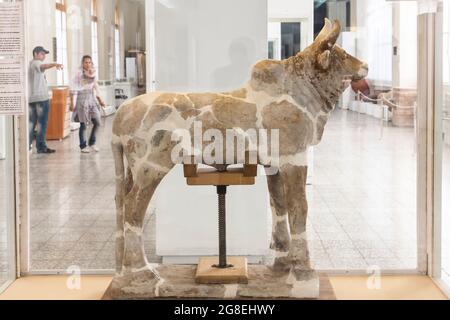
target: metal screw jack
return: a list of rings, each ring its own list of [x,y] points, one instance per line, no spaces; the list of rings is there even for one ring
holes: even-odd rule
[[[231,268],[234,266],[227,263],[226,235],[226,200],[227,186],[217,186],[218,201],[219,215],[219,265],[214,265],[211,267],[224,269],[227,268]]]

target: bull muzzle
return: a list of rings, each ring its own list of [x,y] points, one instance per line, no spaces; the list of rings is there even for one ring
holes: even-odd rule
[[[369,68],[367,63],[364,63],[360,68],[356,76],[355,74],[352,79],[354,81],[358,81],[363,79],[367,77],[368,76]]]

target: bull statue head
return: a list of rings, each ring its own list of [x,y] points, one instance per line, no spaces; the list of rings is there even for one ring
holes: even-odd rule
[[[325,25],[313,43],[303,51],[292,57],[283,61],[265,60],[256,64],[252,72],[252,77],[250,84],[253,90],[266,92],[273,96],[288,95],[316,122],[316,133],[311,145],[316,145],[321,141],[325,125],[340,96],[349,85],[345,85],[344,79],[360,80],[368,75],[368,65],[349,54],[336,43],[341,31],[341,26],[338,20],[333,23],[325,18]]]
[[[311,54],[316,60],[317,65],[316,67],[321,70],[327,70],[330,72],[337,72],[356,80],[359,80],[367,76],[368,70],[368,65],[345,52],[336,42],[340,34],[341,28],[339,21],[336,20],[333,25],[328,19],[325,19],[325,26],[317,37],[314,43],[303,52],[303,55]]]

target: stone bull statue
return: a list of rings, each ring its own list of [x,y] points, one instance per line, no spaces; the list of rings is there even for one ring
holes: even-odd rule
[[[126,287],[132,291],[145,286],[157,287],[162,280],[155,267],[147,262],[143,242],[143,223],[147,208],[159,184],[174,166],[171,156],[172,151],[177,143],[172,138],[172,133],[180,128],[192,131],[194,121],[200,121],[206,129],[211,128],[222,130],[239,128],[245,131],[251,129],[279,129],[279,169],[277,174],[267,176],[273,215],[273,238],[271,247],[275,252],[274,270],[289,274],[290,281],[299,283],[318,278],[310,264],[306,233],[306,225],[308,208],[305,190],[307,174],[307,149],[321,141],[326,123],[339,97],[345,89],[343,82],[344,78],[361,79],[367,76],[368,65],[351,56],[336,44],[341,28],[339,22],[326,21],[325,26],[313,44],[297,55],[284,61],[263,60],[257,63],[253,68],[250,81],[243,87],[233,92],[219,94],[209,93],[178,94],[174,93],[150,93],[125,102],[118,111],[114,121],[112,146],[116,165],[117,192],[116,197],[118,226],[117,243],[117,274],[112,285]]]

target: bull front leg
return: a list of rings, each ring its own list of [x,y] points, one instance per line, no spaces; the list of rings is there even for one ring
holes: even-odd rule
[[[289,271],[291,267],[287,258],[290,249],[291,239],[289,231],[288,213],[286,203],[283,180],[281,175],[279,172],[275,175],[271,175],[267,171],[267,179],[270,196],[270,201],[272,213],[272,237],[271,248],[275,253],[275,258],[273,266],[274,270],[279,271]]]
[[[292,294],[295,297],[301,297],[305,295],[319,295],[319,278],[317,274],[311,267],[306,228],[308,212],[308,206],[306,194],[307,170],[307,166],[296,166],[291,164],[282,166],[281,171],[286,199],[286,205],[289,216],[289,220],[291,243],[286,263],[291,267],[288,283],[293,285]]]
[[[311,270],[306,230],[308,210],[308,206],[306,194],[307,166],[302,166],[286,165],[281,168],[281,173],[283,181],[284,189],[286,196],[286,205],[289,216],[290,235],[292,240],[288,256],[289,263],[297,268],[307,270]]]

